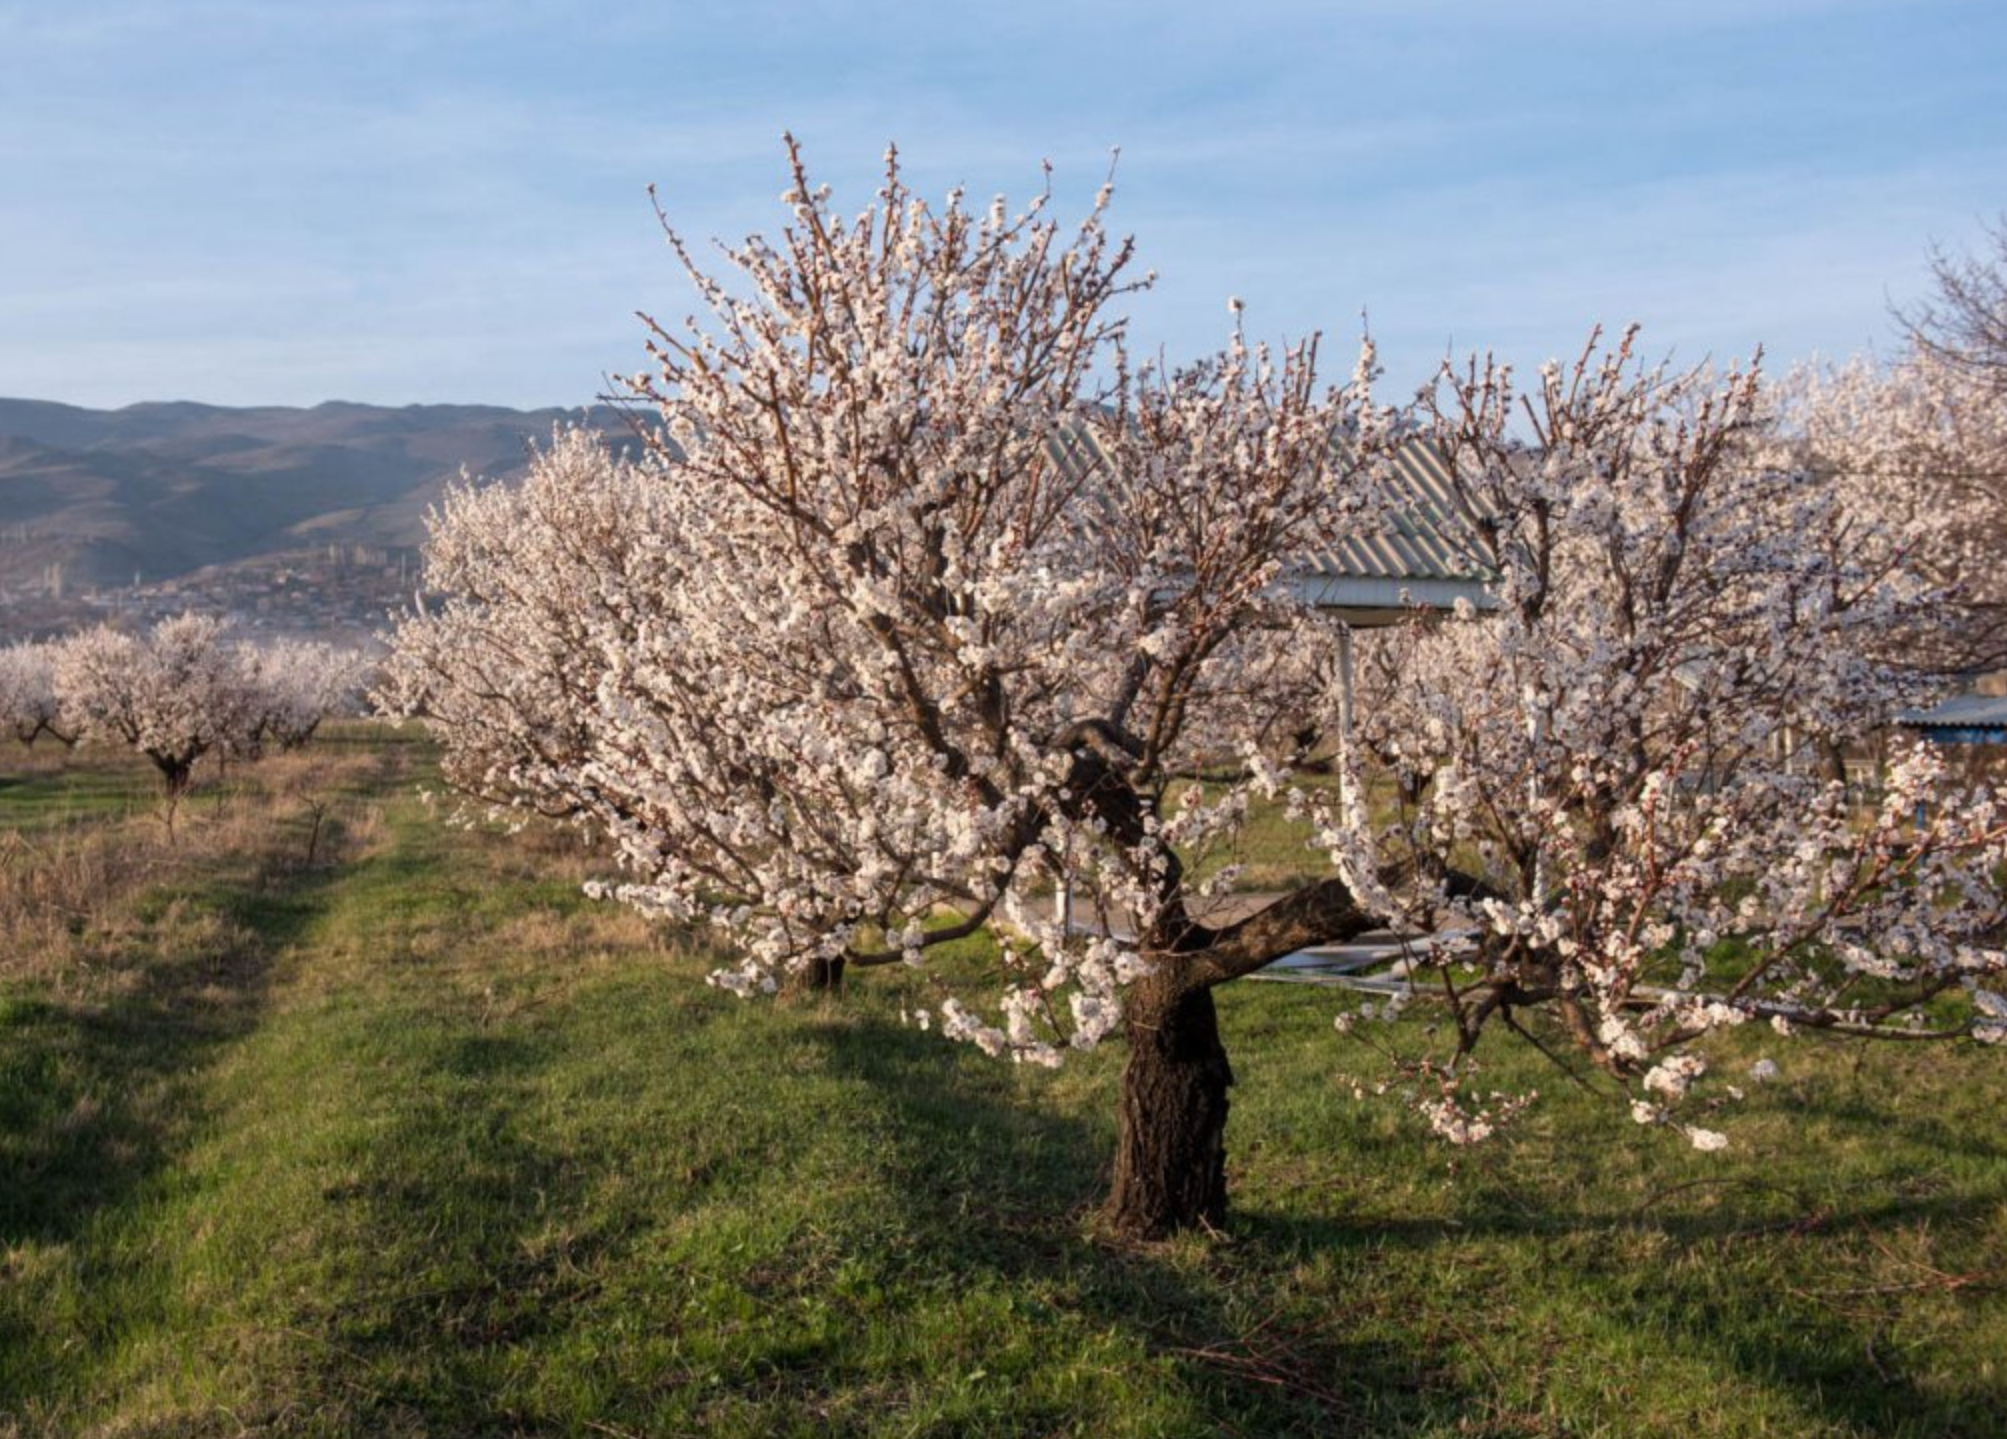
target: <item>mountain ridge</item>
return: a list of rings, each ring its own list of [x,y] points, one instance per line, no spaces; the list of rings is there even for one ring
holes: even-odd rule
[[[610,432],[625,430],[624,414],[608,406],[525,410],[493,405],[441,404],[382,406],[335,400],[312,406],[222,407],[193,401],[148,401],[113,409],[94,409],[58,401],[0,397],[0,635],[59,627],[120,602],[117,594],[208,587],[211,608],[229,608],[232,588],[256,588],[256,577],[295,566],[302,553],[370,552],[405,564],[423,540],[424,514],[463,472],[504,480],[521,474],[534,447],[562,425],[585,424]]]

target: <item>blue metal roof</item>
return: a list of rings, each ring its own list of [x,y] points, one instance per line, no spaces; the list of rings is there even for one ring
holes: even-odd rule
[[[1333,548],[1299,555],[1283,574],[1280,587],[1358,626],[1384,625],[1403,619],[1418,609],[1446,610],[1462,599],[1481,609],[1495,608],[1496,601],[1483,559],[1485,544],[1476,521],[1437,449],[1418,436],[1399,445],[1392,456],[1393,512],[1384,526],[1362,528]],[[1051,453],[1073,474],[1110,464],[1092,429],[1076,426],[1054,439]],[[1349,459],[1348,448],[1342,440],[1334,445],[1340,456]]]
[[[2007,696],[1968,694],[1955,696],[1929,708],[1907,711],[1898,716],[1898,722],[1908,727],[1932,731],[1981,730],[2007,733]]]

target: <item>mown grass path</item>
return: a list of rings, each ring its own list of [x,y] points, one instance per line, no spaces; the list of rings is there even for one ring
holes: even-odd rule
[[[1431,1143],[1397,1106],[1352,1095],[1383,1072],[1360,1044],[1333,1036],[1329,995],[1241,985],[1222,996],[1240,1081],[1230,1135],[1238,1209],[1230,1235],[1137,1252],[1101,1241],[1090,1216],[1110,1147],[1114,1048],[1053,1075],[1012,1071],[899,1024],[904,977],[870,976],[840,1000],[745,1005],[695,983],[706,961],[577,892],[582,860],[557,840],[446,828],[414,795],[420,750],[371,736],[351,834],[311,870],[276,855],[201,866],[147,896],[154,945],[94,986],[19,968],[0,995],[0,1434],[1191,1435],[1976,1435],[2007,1433],[2007,1076],[1997,1054],[1784,1046],[1737,1034],[1724,1063],[1772,1053],[1786,1071],[1730,1116],[1736,1147],[1717,1157],[1685,1153],[1511,1050],[1496,1056],[1498,1082],[1553,1090],[1510,1143],[1460,1156]]]

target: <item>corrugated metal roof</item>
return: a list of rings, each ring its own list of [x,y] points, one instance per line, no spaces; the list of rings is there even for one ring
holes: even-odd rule
[[[1907,711],[1897,717],[1904,726],[1929,729],[1946,728],[1994,728],[2007,729],[2007,697],[1969,694],[1955,696],[1927,709]]]
[[[1387,616],[1413,608],[1446,608],[1462,597],[1488,607],[1488,572],[1480,558],[1485,551],[1474,516],[1457,492],[1439,452],[1424,439],[1414,438],[1397,447],[1390,479],[1395,491],[1393,518],[1385,528],[1360,532],[1335,547],[1302,555],[1284,583],[1328,607]],[[1053,458],[1074,475],[1105,462],[1105,453],[1089,429],[1070,429],[1052,443]],[[1350,447],[1340,440],[1333,446],[1342,459],[1350,459]]]
[[[1439,452],[1423,438],[1410,439],[1395,450],[1392,474],[1395,512],[1387,529],[1359,534],[1332,550],[1305,556],[1305,570],[1318,576],[1404,580],[1484,581],[1489,574],[1478,558],[1484,551],[1474,517],[1458,493]],[[1348,454],[1341,442],[1338,453]]]

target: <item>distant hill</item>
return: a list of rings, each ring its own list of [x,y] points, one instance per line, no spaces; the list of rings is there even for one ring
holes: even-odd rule
[[[587,412],[444,405],[389,408],[343,403],[298,408],[227,408],[187,403],[148,403],[105,412],[48,402],[0,399],[0,587],[29,582],[60,562],[72,587],[130,584],[136,572],[146,583],[327,544],[402,548],[420,543],[424,510],[463,468],[499,478],[522,470],[528,445]],[[618,416],[603,410],[592,417],[604,426],[619,425]]]
[[[0,642],[59,632],[105,617],[136,623],[187,608],[235,614],[256,627],[357,638],[378,629],[386,613],[409,599],[428,509],[463,471],[501,481],[522,474],[532,447],[563,423],[586,423],[623,435],[627,421],[615,409],[505,409],[499,405],[355,405],[334,401],[306,409],[158,403],[95,410],[38,399],[0,399]]]

